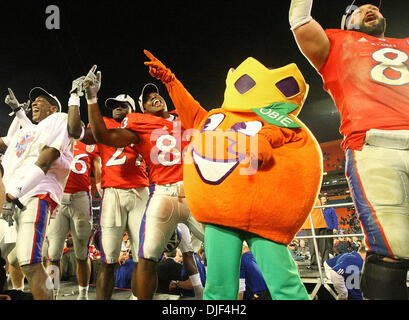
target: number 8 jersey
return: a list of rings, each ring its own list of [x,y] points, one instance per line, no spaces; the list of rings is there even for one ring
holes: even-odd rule
[[[325,31],[330,41],[330,51],[326,62],[319,71],[324,81],[324,88],[332,97],[341,116],[340,132],[345,137],[342,145],[343,149],[361,150],[363,145],[366,133],[370,129],[395,130],[409,130],[409,39],[377,38],[360,32],[329,29]]]
[[[122,123],[122,127],[133,131],[138,134],[141,140],[135,147],[145,160],[147,162],[150,176],[150,182],[159,185],[174,183],[183,180],[183,151],[188,144],[188,140],[184,134],[183,129],[179,120],[173,121],[175,117],[171,115],[171,120],[147,114],[129,113]]]

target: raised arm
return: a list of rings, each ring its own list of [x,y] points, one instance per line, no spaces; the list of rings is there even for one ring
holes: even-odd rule
[[[6,96],[5,101],[6,104],[9,105],[13,112],[8,115],[12,115],[15,114],[19,121],[19,125],[23,127],[28,124],[32,124],[32,122],[28,118],[26,114],[30,109],[30,100],[24,103],[19,103],[12,90],[12,89],[8,88],[9,94]]]
[[[6,151],[11,139],[20,129],[20,127],[24,127],[24,126],[33,123],[27,118],[26,112],[28,112],[30,101],[23,103],[19,103],[14,94],[12,89],[8,88],[9,94],[6,96],[5,101],[6,104],[9,105],[12,111],[9,115],[15,115],[14,119],[8,129],[7,136],[0,138],[0,152],[3,153]]]
[[[311,14],[312,4],[313,0],[291,0],[289,15],[289,19],[290,25],[297,43],[301,51],[313,66],[318,70],[323,66],[327,59],[330,49],[330,42],[324,30],[319,23],[312,18]]]
[[[70,97],[68,103],[68,122],[67,127],[69,135],[75,139],[79,140],[87,145],[96,143],[90,128],[85,128],[81,120],[80,113],[80,98],[83,94],[83,83],[85,79],[85,75],[74,80],[73,79],[72,88],[70,92]]]
[[[139,136],[131,130],[119,128],[115,129],[107,129],[99,108],[97,94],[101,85],[101,73],[99,70],[95,75],[96,68],[95,64],[85,78],[84,85],[88,107],[88,115],[91,127],[92,133],[97,143],[98,142],[113,147],[124,147],[131,144],[140,142]]]
[[[185,128],[195,128],[206,117],[208,112],[198,103],[184,87],[183,85],[169,69],[160,61],[148,51],[144,50],[145,55],[151,60],[145,63],[145,65],[149,66],[149,71],[152,76],[162,81],[165,85],[181,120],[182,124]]]

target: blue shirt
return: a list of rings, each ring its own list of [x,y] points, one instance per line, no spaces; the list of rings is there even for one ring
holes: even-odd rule
[[[241,259],[240,274],[240,278],[245,280],[246,290],[244,296],[251,300],[254,296],[254,294],[258,294],[263,291],[268,290],[266,283],[252,253],[250,251],[243,254]]]
[[[323,210],[323,214],[325,221],[327,225],[327,229],[331,229],[331,230],[335,229],[338,230],[338,217],[336,212],[334,208],[325,208],[327,209]]]
[[[329,266],[336,272],[341,275],[345,279],[346,285],[348,292],[348,298],[354,300],[363,300],[362,295],[360,288],[360,279],[362,270],[363,262],[364,262],[360,254],[354,251],[350,253],[345,253],[334,257],[326,261]]]

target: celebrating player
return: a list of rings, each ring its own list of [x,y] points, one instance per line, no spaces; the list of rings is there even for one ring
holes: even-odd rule
[[[111,298],[114,285],[114,269],[119,257],[124,231],[128,230],[132,245],[132,252],[138,252],[139,236],[139,229],[149,196],[149,183],[144,161],[141,156],[130,143],[116,147],[107,146],[101,143],[97,143],[99,154],[102,160],[101,179],[101,185],[103,192],[100,210],[100,241],[102,267],[98,274],[96,283],[97,293],[97,299],[104,300]],[[104,125],[114,131],[120,129],[122,120],[135,109],[134,101],[128,94],[122,94],[114,98],[107,99],[105,103],[106,107],[112,110],[112,118],[103,117]],[[82,142],[93,145],[97,142],[89,128],[84,131],[81,138],[80,114],[79,109],[74,105],[69,111],[69,121],[75,125],[74,136],[80,137]],[[138,258],[135,253],[134,258],[135,265],[132,277],[132,284],[133,298],[136,299],[136,274]],[[90,74],[95,71],[96,66],[91,69]],[[94,123],[91,122],[91,129]]]
[[[52,290],[47,281],[48,276],[42,264],[42,248],[49,214],[60,204],[65,184],[70,170],[70,166],[73,156],[73,142],[67,130],[67,115],[61,112],[61,105],[57,98],[42,88],[36,87],[30,91],[29,96],[32,103],[32,120],[39,125],[27,125],[13,135],[4,154],[3,163],[5,169],[4,182],[6,189],[6,202],[3,207],[2,215],[10,224],[15,223],[17,232],[16,247],[16,254],[20,265],[28,281],[30,289],[35,299],[53,299]]]
[[[409,265],[409,204],[407,200],[409,195],[408,169],[406,159],[409,152],[409,71],[408,63],[409,55],[408,39],[385,38],[386,22],[378,7],[368,4],[357,7],[350,6],[343,20],[343,25],[347,30],[330,29],[324,31],[320,24],[311,17],[312,0],[292,0],[289,15],[289,21],[298,45],[302,52],[323,78],[324,88],[332,97],[341,116],[340,132],[344,137],[342,147],[346,153],[346,174],[356,208],[366,236],[367,253],[361,282],[361,288],[365,299],[408,299],[406,284],[406,277]]]
[[[48,256],[50,264],[60,267],[60,262],[63,252],[65,240],[69,231],[71,231],[77,264],[77,278],[79,286],[79,291],[78,300],[88,300],[88,289],[91,270],[91,265],[88,256],[88,243],[91,236],[93,219],[92,213],[91,184],[90,175],[92,170],[96,179],[96,183],[99,183],[101,169],[100,158],[95,151],[96,146],[92,145],[88,146],[79,141],[75,141],[74,148],[74,159],[71,165],[71,170],[63,195],[61,206],[51,218],[49,224],[46,235],[48,243]]]

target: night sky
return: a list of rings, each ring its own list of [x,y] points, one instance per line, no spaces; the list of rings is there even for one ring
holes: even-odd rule
[[[8,87],[12,88],[20,102],[27,101],[29,89],[38,85],[57,95],[66,111],[72,80],[86,73],[95,63],[102,72],[102,85],[99,97],[101,109],[105,115],[109,115],[102,105],[105,99],[124,93],[130,94],[136,102],[144,83],[155,82],[172,110],[172,104],[164,86],[150,76],[143,62],[147,60],[142,50],[146,48],[171,69],[195,98],[207,109],[217,108],[222,104],[226,77],[229,68],[237,66],[248,57],[252,56],[268,67],[280,67],[293,62],[297,64],[310,86],[310,94],[299,116],[309,127],[320,142],[339,139],[339,116],[329,96],[322,88],[321,78],[298,50],[288,23],[289,0],[264,1],[152,1],[15,1],[3,0],[0,5],[2,20],[0,47],[0,135],[5,135],[11,120],[9,108],[4,102]],[[381,11],[387,19],[388,26],[386,36],[400,38],[409,37],[409,0],[384,0]],[[349,1],[339,0],[314,0],[312,15],[324,28],[339,28],[342,15]],[[47,30],[45,22],[48,16],[45,9],[50,5],[59,6],[61,19],[59,30]],[[81,113],[84,121],[88,123],[86,101],[82,98]]]

